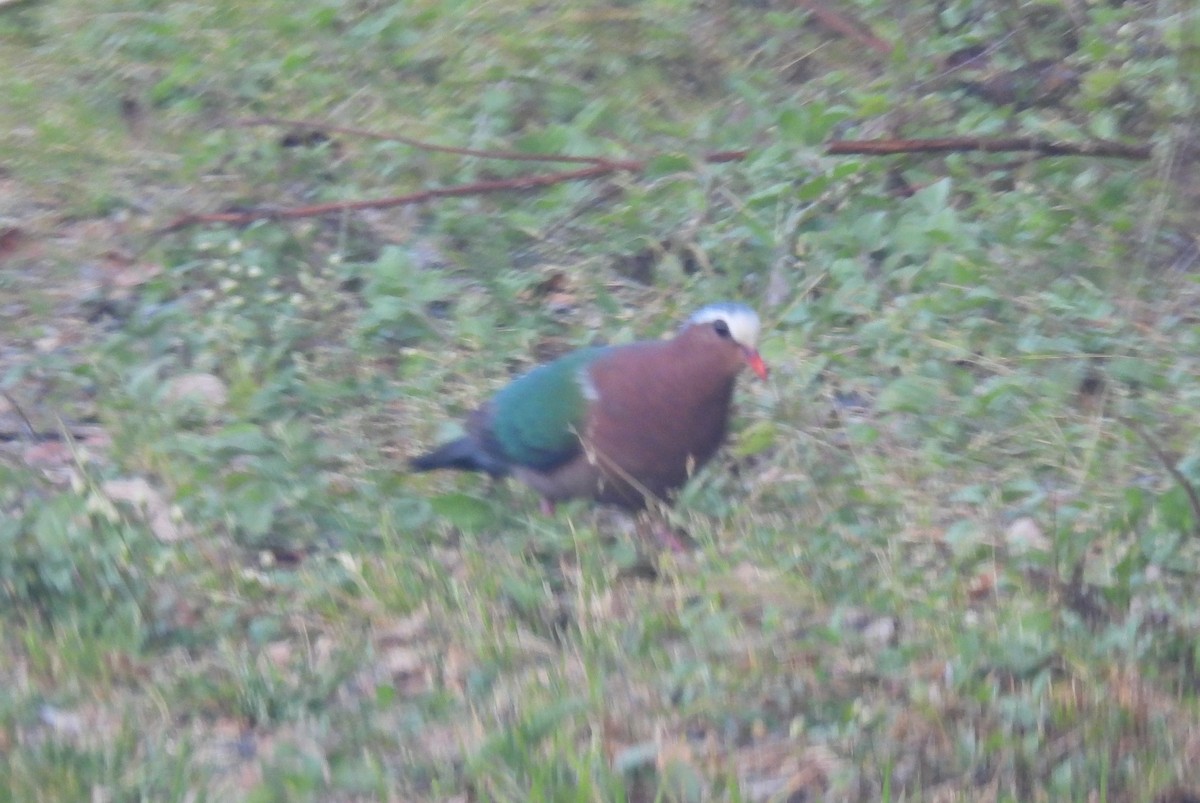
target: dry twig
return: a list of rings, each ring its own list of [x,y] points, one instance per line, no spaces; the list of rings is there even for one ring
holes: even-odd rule
[[[796,0],[797,4],[812,14],[815,19],[827,28],[853,41],[864,45],[871,50],[886,57],[891,55],[893,48],[889,43],[879,38],[863,23],[844,14],[829,9],[819,0]]]
[[[946,138],[912,139],[845,140],[830,143],[826,150],[827,155],[887,155],[905,153],[981,152],[994,153],[1031,151],[1039,157],[1070,156],[1106,157],[1145,160],[1150,158],[1152,150],[1149,145],[1129,145],[1099,140],[1078,143],[1044,140],[1031,137],[1008,137],[996,138],[963,136]]]
[[[1126,418],[1124,422],[1131,430],[1141,438],[1172,478],[1184,491],[1188,498],[1193,514],[1193,531],[1196,535],[1200,535],[1200,495],[1195,486],[1177,467],[1174,460],[1169,456],[1159,442],[1143,427],[1136,421]]]

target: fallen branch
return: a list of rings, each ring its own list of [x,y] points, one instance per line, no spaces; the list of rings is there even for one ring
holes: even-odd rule
[[[891,56],[893,49],[892,45],[876,36],[861,22],[828,8],[819,0],[797,0],[797,5],[811,13],[816,20],[827,28],[851,40],[864,45],[882,56]]]
[[[826,155],[887,155],[905,153],[981,152],[996,153],[1028,151],[1044,157],[1073,155],[1095,157],[1106,157],[1145,160],[1151,158],[1152,148],[1148,145],[1128,145],[1100,140],[1076,143],[1043,140],[1029,137],[988,138],[980,137],[950,137],[946,138],[912,139],[845,140],[831,143],[826,148]]]
[[[513,191],[524,191],[567,182],[590,180],[617,172],[641,173],[646,169],[648,162],[644,160],[602,160],[591,166],[574,170],[483,181],[424,190],[404,195],[370,200],[335,202],[299,207],[277,209],[259,208],[237,211],[183,215],[160,229],[157,234],[166,234],[195,225],[217,223],[232,225],[244,225],[260,220],[287,220],[369,209],[384,209],[426,202],[440,198],[474,196]],[[703,161],[711,164],[724,163],[742,160],[749,154],[747,150],[713,152],[704,156]]]

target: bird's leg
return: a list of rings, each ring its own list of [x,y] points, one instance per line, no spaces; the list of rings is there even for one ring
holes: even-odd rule
[[[671,526],[665,519],[657,519],[652,524],[653,531],[660,544],[668,549],[675,554],[682,554],[688,551],[687,546]]]
[[[644,525],[660,548],[665,548],[677,555],[689,552],[694,546],[689,537],[684,533],[672,527],[666,509],[647,509],[639,519]],[[639,527],[642,533],[647,532]]]
[[[542,497],[540,500],[540,510],[543,515],[549,517],[553,516],[555,512],[555,503],[548,498]]]

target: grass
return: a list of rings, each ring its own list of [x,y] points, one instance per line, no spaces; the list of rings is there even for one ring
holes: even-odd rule
[[[1196,217],[1196,11],[1166,2],[1116,5],[893,4],[862,0],[837,6],[904,51],[880,57],[788,5],[590,4],[561,11],[533,3],[324,3],[19,3],[0,10],[0,222],[0,651],[0,791],[12,800],[1187,800],[1199,797],[1197,520],[1188,489],[1200,482]],[[731,446],[683,491],[672,515],[698,544],[689,555],[656,554],[621,516],[579,502],[543,518],[528,490],[463,476],[409,476],[403,465],[513,375],[570,347],[656,336],[716,298],[746,299],[763,313],[770,382],[742,381]],[[440,153],[347,133],[285,141],[286,127],[238,124],[261,115],[309,119],[462,147],[653,159],[647,174],[324,218],[155,233],[183,212],[379,197],[553,168]],[[1154,144],[1151,162],[993,154],[828,158],[827,139],[1015,134]],[[701,153],[743,147],[743,162],[704,165]]]

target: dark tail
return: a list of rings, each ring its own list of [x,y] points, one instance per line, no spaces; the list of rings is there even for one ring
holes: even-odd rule
[[[426,471],[444,469],[485,472],[495,478],[504,476],[509,473],[508,465],[489,454],[474,440],[468,437],[463,437],[438,447],[432,451],[414,458],[410,460],[410,467],[416,471]]]

